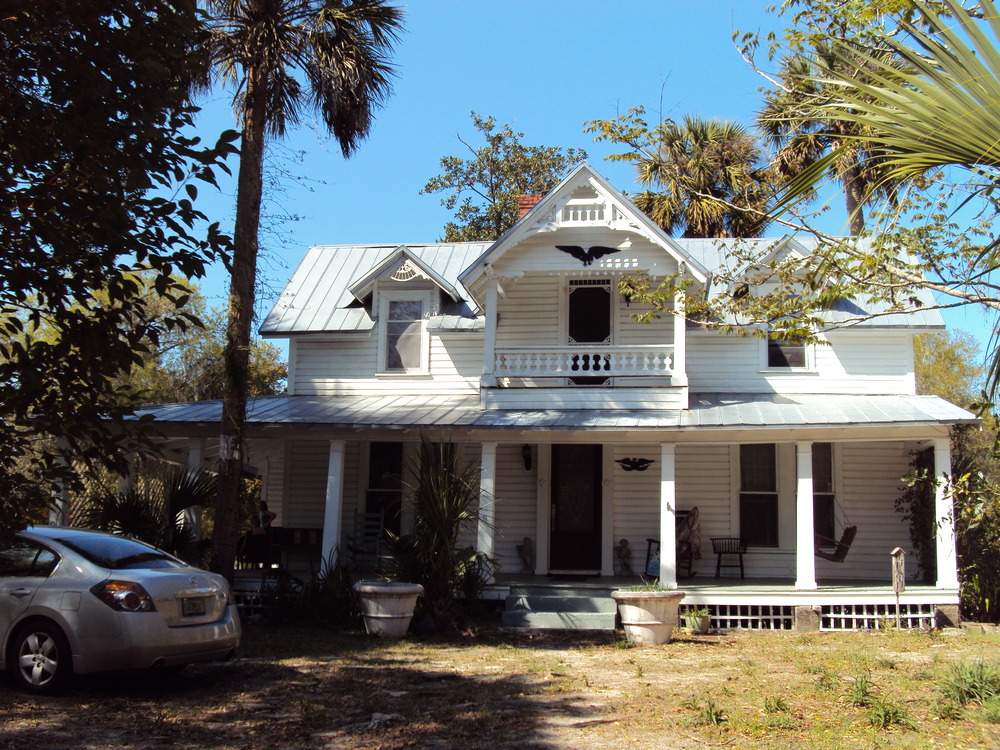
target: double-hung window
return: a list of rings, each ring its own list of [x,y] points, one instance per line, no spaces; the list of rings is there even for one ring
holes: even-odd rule
[[[426,318],[430,311],[430,295],[422,292],[386,293],[380,301],[379,322],[380,345],[379,360],[379,371],[385,373],[412,373],[420,374],[428,372],[429,345],[426,327]]]
[[[777,454],[776,444],[745,444],[740,446],[740,483],[739,502],[740,538],[751,546],[778,547],[779,507]]]

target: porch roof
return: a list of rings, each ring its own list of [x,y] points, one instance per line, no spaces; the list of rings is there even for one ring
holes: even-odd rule
[[[911,426],[965,424],[977,422],[976,416],[938,397],[925,395],[804,395],[691,393],[688,410],[568,409],[529,409],[481,410],[478,395],[312,396],[277,395],[254,398],[248,402],[248,420],[252,426],[320,427],[338,429],[378,428],[383,429],[426,429],[569,430],[580,429],[610,431],[758,428]],[[151,406],[137,411],[138,416],[148,415],[162,425],[208,426],[221,420],[221,400]]]

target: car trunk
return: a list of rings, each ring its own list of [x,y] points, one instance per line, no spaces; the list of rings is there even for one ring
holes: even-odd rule
[[[168,569],[148,569],[143,572],[142,583],[153,600],[157,610],[169,627],[179,627],[216,622],[224,617],[228,598],[228,589],[223,579],[201,571],[180,572]]]

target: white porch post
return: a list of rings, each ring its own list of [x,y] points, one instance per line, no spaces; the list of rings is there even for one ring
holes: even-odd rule
[[[498,282],[496,278],[488,278],[486,288],[484,345],[481,384],[487,387],[494,387],[497,383],[495,372],[496,350],[497,304],[498,298]],[[487,268],[488,274],[493,269]]]
[[[203,508],[199,505],[194,505],[186,508],[182,511],[183,522],[185,529],[189,530],[195,542],[201,540],[202,532],[202,516]],[[193,473],[200,473],[204,449],[204,440],[200,438],[191,438],[188,442],[188,452],[187,471]]]
[[[797,442],[796,447],[797,454],[796,465],[797,479],[796,494],[796,590],[817,590],[814,551],[814,515],[813,490],[812,444],[808,442]]]
[[[661,443],[660,516],[660,562],[659,577],[661,586],[671,589],[677,589],[676,540],[676,492],[675,471],[676,456],[674,443]]]
[[[494,552],[495,488],[497,442],[483,442],[482,447],[479,510],[479,520],[477,536],[477,551],[493,558]]]
[[[678,312],[684,308],[685,295],[683,291],[678,291],[674,298],[675,314],[673,320],[673,376],[675,385],[683,377],[683,383],[687,383],[686,372],[686,319]]]
[[[331,560],[333,555],[337,554],[341,532],[341,519],[343,500],[345,442],[343,440],[331,440],[330,445],[322,537],[321,552],[323,560]]]
[[[936,587],[956,590],[959,586],[957,564],[957,553],[952,499],[950,494],[951,460],[950,440],[946,438],[934,439],[934,470],[936,482],[935,488],[936,546],[937,578]]]

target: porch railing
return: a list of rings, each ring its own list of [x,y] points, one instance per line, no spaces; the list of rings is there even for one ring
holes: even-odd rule
[[[498,377],[521,377],[534,378],[557,377],[661,377],[673,375],[673,346],[631,346],[576,345],[558,347],[530,346],[496,349],[494,375]]]

